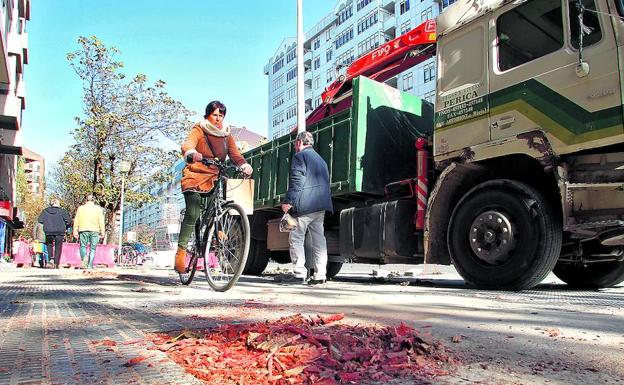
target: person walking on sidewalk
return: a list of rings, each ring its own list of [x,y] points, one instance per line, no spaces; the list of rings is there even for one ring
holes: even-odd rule
[[[95,204],[93,195],[86,196],[86,202],[77,209],[74,221],[73,232],[74,237],[79,238],[80,250],[80,254],[83,266],[92,269],[96,249],[100,236],[104,236],[105,232],[104,217],[102,208]],[[89,244],[89,249],[87,253],[87,244]],[[88,257],[87,261],[84,260]]]
[[[235,140],[231,134],[228,126],[223,123],[226,113],[226,106],[218,101],[212,101],[206,106],[204,119],[194,125],[191,129],[185,141],[181,146],[182,152],[187,163],[181,180],[181,187],[184,197],[186,209],[180,228],[177,251],[175,255],[174,268],[179,273],[184,273],[186,269],[186,253],[187,245],[201,211],[201,203],[202,197],[209,196],[214,187],[214,183],[218,175],[218,170],[216,166],[207,166],[200,162],[204,158],[212,159],[217,158],[224,162],[228,155],[233,163],[239,167],[246,175],[251,175],[252,167],[247,163],[237,148]]]
[[[38,218],[38,223],[43,224],[43,231],[45,234],[45,242],[49,258],[54,257],[54,268],[59,268],[64,238],[65,233],[71,224],[71,219],[68,213],[60,207],[60,201],[57,199],[52,199],[51,206],[43,210]]]
[[[295,147],[296,153],[293,158],[291,166],[287,193],[281,207],[284,213],[290,212],[297,220],[297,227],[289,233],[290,256],[294,266],[294,276],[281,280],[299,283],[304,283],[307,277],[306,260],[304,242],[308,231],[311,240],[312,260],[307,264],[315,270],[308,283],[312,285],[324,283],[326,279],[327,251],[326,240],[324,236],[324,221],[325,211],[333,212],[329,182],[329,173],[327,165],[318,153],[313,149],[314,139],[310,132],[305,131],[298,134],[295,141]]]

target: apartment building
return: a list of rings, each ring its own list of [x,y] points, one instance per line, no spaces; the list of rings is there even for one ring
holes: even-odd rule
[[[15,206],[16,198],[16,178],[18,157],[23,154],[21,137],[22,123],[22,112],[26,106],[24,74],[26,64],[28,64],[28,36],[26,32],[26,24],[30,17],[30,0],[0,0],[0,256],[10,251],[10,242],[12,235],[12,231],[23,226],[19,211]]]
[[[325,88],[344,72],[346,67],[359,57],[364,55],[380,45],[416,27],[426,20],[434,18],[444,9],[456,0],[339,0],[333,10],[319,21],[305,34],[304,51],[304,73],[306,113],[310,112],[321,104],[321,95]],[[264,74],[268,76],[268,132],[271,139],[284,135],[293,129],[297,123],[297,113],[296,76],[297,72],[296,49],[296,38],[285,38],[264,67]],[[435,59],[430,59],[390,79],[386,83],[403,91],[411,93],[434,103],[435,79]]]
[[[26,180],[28,185],[28,189],[30,193],[43,196],[45,189],[45,159],[40,155],[24,147],[22,149],[22,158],[24,161],[24,169],[26,176]]]

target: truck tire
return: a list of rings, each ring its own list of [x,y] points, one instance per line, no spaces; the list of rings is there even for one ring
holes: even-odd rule
[[[459,273],[468,285],[484,289],[524,290],[539,284],[556,264],[561,249],[562,239],[562,226],[560,216],[555,214],[549,203],[538,191],[523,183],[510,180],[494,180],[480,184],[468,192],[458,203],[453,211],[449,225],[447,238],[451,260]]]
[[[571,287],[578,288],[604,288],[614,286],[624,281],[624,262],[620,261],[612,261],[608,262],[591,263],[586,265],[576,264],[557,264],[552,272],[561,280]]]
[[[249,275],[253,275],[257,276],[261,275],[266,268],[269,261],[269,252],[266,247],[266,241],[251,239],[249,255],[244,269],[243,274]]]
[[[326,277],[327,279],[331,279],[335,277],[340,271],[342,267],[343,263],[341,262],[333,262],[329,261],[327,264],[326,273]]]

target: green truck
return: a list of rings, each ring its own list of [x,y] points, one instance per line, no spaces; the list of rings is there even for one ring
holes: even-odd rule
[[[453,264],[468,284],[475,287],[520,290],[537,286],[550,271],[572,287],[609,287],[624,281],[624,113],[623,106],[624,53],[624,2],[620,0],[532,0],[524,1],[478,0],[454,3],[437,18],[435,53],[437,68],[435,106],[363,76],[342,78],[339,86],[349,83],[349,94],[341,94],[336,87],[321,107],[331,112],[305,126],[315,136],[315,148],[329,166],[335,212],[325,219],[329,258],[328,275],[335,275],[344,262],[369,263],[420,263]],[[261,274],[269,260],[289,263],[287,234],[278,232],[279,204],[286,193],[294,133],[276,139],[245,154],[255,171],[255,211],[251,218],[252,242],[246,273]],[[391,46],[382,45],[368,59],[391,53]],[[419,56],[423,51],[421,46],[405,54],[405,61]]]

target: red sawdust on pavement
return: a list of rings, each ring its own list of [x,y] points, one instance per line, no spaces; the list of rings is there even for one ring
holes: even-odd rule
[[[274,321],[222,325],[210,330],[195,333],[187,331],[174,338],[165,334],[156,334],[151,337],[156,349],[166,352],[168,356],[196,377],[211,385],[241,384],[310,385],[333,385],[351,383],[376,383],[398,377],[423,379],[449,374],[457,364],[445,347],[429,338],[419,335],[418,331],[404,324],[397,327],[387,327],[343,324],[334,322],[344,319],[344,314],[307,317],[299,314]]]

